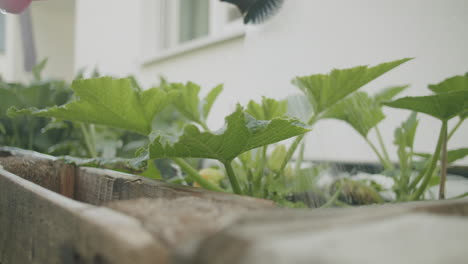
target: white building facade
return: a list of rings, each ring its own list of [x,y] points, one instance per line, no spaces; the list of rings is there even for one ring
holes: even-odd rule
[[[351,1],[341,0],[286,0],[283,8],[277,16],[260,26],[243,26],[238,11],[228,4],[214,0],[48,0],[35,2],[31,6],[38,57],[49,57],[46,75],[71,79],[76,71],[83,68],[91,70],[96,67],[101,73],[124,77],[134,73],[145,87],[157,84],[160,75],[174,82],[192,81],[201,84],[203,94],[219,83],[224,83],[225,88],[214,108],[209,124],[213,130],[221,127],[224,116],[230,113],[238,102],[245,104],[251,99],[259,99],[264,96],[280,99],[300,92],[289,82],[296,76],[328,72],[332,69],[375,64],[407,57],[416,58],[366,86],[364,90],[371,93],[388,86],[403,84],[411,85],[404,95],[429,95],[428,84],[437,83],[450,76],[463,74],[468,71],[468,2],[464,0],[404,0],[384,1],[362,0]],[[360,136],[342,122],[327,120],[318,123],[307,139],[308,147],[306,153],[308,158],[318,160],[360,161],[376,161],[376,157]],[[17,24],[13,15],[6,15],[5,50],[0,56],[0,71],[5,79],[24,79],[26,75],[21,72],[21,50]],[[434,119],[421,116],[422,120],[416,142],[416,150],[431,153],[435,147],[440,123]],[[395,161],[396,154],[392,145],[394,129],[410,114],[406,111],[386,109],[387,119],[379,126]],[[449,148],[468,147],[468,124],[464,124],[450,142]]]

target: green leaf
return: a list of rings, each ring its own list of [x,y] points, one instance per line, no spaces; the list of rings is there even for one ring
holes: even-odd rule
[[[103,168],[121,171],[130,172],[136,173],[143,172],[147,164],[148,158],[147,154],[145,155],[141,155],[135,158],[130,159],[120,158],[81,158],[69,156],[63,156],[59,158],[66,163],[75,165],[80,166],[94,167]]]
[[[438,186],[440,183],[440,175],[433,175],[430,180],[427,188],[433,187],[434,186]]]
[[[281,169],[281,165],[286,157],[287,155],[287,150],[285,145],[281,144],[277,146],[276,146],[272,153],[271,154],[268,159],[268,167],[273,171],[278,171]]]
[[[394,86],[386,88],[374,95],[374,100],[379,103],[380,103],[391,100],[396,96],[405,90],[410,86],[408,85],[403,85],[399,86]]]
[[[461,149],[457,149],[448,151],[447,156],[448,154],[448,158],[447,160],[449,164],[450,164],[456,161],[465,158],[467,155],[468,157],[468,148],[459,148]]]
[[[114,79],[107,77],[94,79],[80,80],[74,80],[72,87],[78,99],[75,101],[59,107],[55,106],[47,109],[39,110],[30,109],[16,111],[20,113],[26,113],[30,110],[35,116],[50,117],[66,120],[105,125],[137,132],[144,135],[148,135],[151,131],[151,125],[155,115],[161,111],[172,99],[173,94],[169,94],[160,89],[153,88],[140,93],[133,88],[130,79]]]
[[[3,87],[1,87],[0,90],[0,118],[6,116],[8,108],[12,106],[20,104],[14,92]]]
[[[356,92],[332,107],[324,114],[323,118],[327,118],[336,119],[344,121],[350,125],[360,134],[364,137],[367,138],[369,131],[385,118],[380,106],[365,92]]]
[[[394,68],[410,60],[412,60],[409,58],[383,63],[373,67],[363,66],[359,66],[347,69],[337,69],[333,70],[328,74],[317,74],[309,76],[298,77],[293,80],[293,83],[306,94],[316,114],[319,114],[344,98],[373,80]]]
[[[146,178],[155,179],[161,180],[162,178],[160,171],[158,169],[155,164],[153,160],[149,160],[148,163],[147,169],[139,175],[146,177]]]
[[[466,91],[460,91],[445,93],[437,94],[437,95],[413,97],[407,97],[401,98],[391,102],[385,102],[384,105],[391,107],[411,110],[427,114],[432,116],[441,120],[448,120],[460,114],[465,110],[468,100],[468,90]]]
[[[461,75],[448,78],[441,82],[437,84],[433,84],[428,86],[429,89],[435,93],[440,94],[438,93],[452,92],[457,91],[468,90],[468,73],[467,73],[463,76],[461,76]]]
[[[42,72],[46,66],[48,61],[47,57],[40,62],[40,63],[36,65],[32,68],[32,72],[35,80],[38,81],[42,79],[41,76]]]
[[[284,116],[287,112],[288,102],[285,100],[278,101],[270,98],[262,97],[262,101],[260,105],[254,101],[252,99],[248,104],[246,112],[255,118],[259,120],[271,120],[275,118]]]
[[[415,135],[419,121],[417,118],[417,114],[416,112],[412,112],[406,121],[403,122],[400,127],[396,129],[394,134],[395,139],[394,144],[398,145],[397,146],[413,148]]]
[[[207,119],[212,107],[212,106],[219,95],[223,90],[223,85],[218,85],[210,91],[203,101],[203,113],[205,121]]]
[[[150,152],[150,158],[180,157],[181,158],[190,157],[216,159],[224,163],[231,161],[240,154],[249,150],[276,142],[305,133],[309,131],[302,124],[295,120],[282,118],[277,118],[270,121],[261,120],[257,120],[244,112],[239,105],[236,111],[232,114],[226,117],[226,127],[222,130],[216,133],[206,132],[200,132],[196,126],[192,125],[187,125],[184,130],[183,134],[178,138],[172,139],[158,132],[154,132],[151,137]]]
[[[186,83],[188,84],[174,83],[162,85],[168,91],[173,91],[178,93],[178,98],[173,103],[177,110],[185,117],[189,120],[204,126],[207,117],[215,100],[222,90],[222,84],[212,89],[211,91],[203,101],[199,99],[200,86],[191,82]]]
[[[4,125],[2,125],[4,124],[0,122],[0,134],[6,134],[6,129]]]
[[[441,82],[437,84],[429,85],[429,89],[438,94],[442,93],[460,91],[468,91],[468,73],[467,73],[463,76],[460,75],[449,78],[448,78]],[[460,113],[460,118],[464,119],[468,118],[468,104],[467,104],[464,111]]]

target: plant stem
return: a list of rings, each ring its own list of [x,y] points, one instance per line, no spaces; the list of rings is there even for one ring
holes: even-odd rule
[[[299,151],[299,155],[297,160],[296,161],[294,173],[298,173],[301,168],[302,163],[304,159],[305,145],[305,143],[302,143],[300,148]]]
[[[80,127],[82,134],[83,134],[86,147],[87,147],[88,153],[92,158],[96,158],[97,156],[96,150],[95,149],[92,143],[90,134],[89,133],[84,123],[80,123]]]
[[[305,136],[305,134],[303,134],[301,135],[296,137],[294,141],[289,148],[285,158],[282,164],[281,165],[280,169],[278,172],[278,174],[282,174],[284,171],[288,162],[290,161],[296,150],[299,145]],[[309,126],[311,126],[316,123],[319,119],[319,114],[315,114],[308,120],[307,125]]]
[[[233,161],[225,161],[227,162],[223,162],[232,187],[235,194],[242,194],[242,192],[239,184],[236,177],[231,163]]]
[[[35,123],[34,119],[29,116],[27,118],[28,125],[29,123],[28,136],[28,149],[32,150],[34,145],[34,135]]]
[[[384,156],[384,157],[386,161],[391,167],[391,169],[394,169],[394,167],[390,160],[387,150],[383,141],[383,139],[379,129],[377,125],[375,128],[375,129],[379,143],[383,152]]]
[[[305,136],[304,133],[303,135],[297,136],[289,148],[278,172],[278,174],[282,174],[288,163],[291,159],[295,152],[297,148]]]
[[[199,184],[204,188],[210,190],[220,192],[225,192],[225,190],[218,186],[212,183],[200,176],[198,172],[187,162],[184,159],[180,158],[172,158],[173,161],[185,172],[186,172],[188,177]]]
[[[264,171],[266,165],[267,157],[266,158],[267,151],[267,147],[269,146],[264,146],[260,149],[262,150],[260,154],[260,163],[255,172],[254,179],[254,187],[255,191],[259,190],[261,186],[261,182]]]
[[[436,166],[440,153],[443,143],[445,137],[445,133],[443,132],[447,130],[447,121],[444,120],[439,134],[439,137],[436,148],[432,157],[431,162],[429,168],[424,176],[423,181],[421,185],[411,197],[411,200],[417,200],[423,193],[426,189],[430,181],[436,167]]]
[[[95,125],[93,124],[89,124],[89,128],[90,140],[92,147],[92,148],[96,154],[96,158],[97,156],[96,139],[96,134]]]
[[[378,158],[386,170],[390,169],[394,166],[388,163],[379,152],[373,143],[366,137],[364,139],[372,149],[374,152],[378,157]]]
[[[447,175],[447,163],[448,158],[447,147],[448,135],[447,137],[448,130],[446,125],[444,132],[443,130],[444,136],[442,148],[441,162],[441,166],[439,190],[439,200],[441,200],[445,199],[445,187]]]
[[[448,141],[452,138],[453,135],[458,129],[464,121],[465,119],[460,118],[460,119],[456,125],[450,132],[447,138],[447,142]]]
[[[419,183],[426,173],[428,168],[426,168],[422,170],[418,175],[411,183],[409,187],[409,189],[410,191],[416,188],[418,183]]]
[[[340,186],[338,189],[333,195],[327,202],[328,203],[326,203],[319,208],[328,208],[337,202],[340,194],[342,190],[343,186]]]

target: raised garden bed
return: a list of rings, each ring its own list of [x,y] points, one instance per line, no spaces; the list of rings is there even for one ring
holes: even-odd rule
[[[75,167],[49,156],[17,149],[1,148],[0,153],[0,223],[0,263],[209,263],[313,263],[322,261],[328,263],[360,263],[365,262],[398,263],[464,263],[467,257],[466,248],[468,224],[468,200],[464,199],[440,202],[419,202],[402,204],[340,209],[298,210],[276,208],[270,201],[208,191],[198,188],[184,187],[113,171],[93,168]],[[361,247],[371,247],[372,251],[355,252]]]
[[[0,158],[0,202],[0,263],[168,263],[171,250],[181,243],[215,232],[243,213],[248,211],[274,207],[273,203],[269,201],[212,192],[196,188],[188,188],[113,171],[93,168],[77,168],[59,161],[52,157],[29,151],[2,148]]]

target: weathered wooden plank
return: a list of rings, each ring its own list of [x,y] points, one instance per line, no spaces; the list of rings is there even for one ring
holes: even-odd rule
[[[100,208],[88,205],[71,200],[30,182],[0,168],[0,263],[5,264],[32,263],[96,263],[167,263],[167,253],[164,247],[160,244],[143,228],[138,221],[130,217],[105,208]]]
[[[180,263],[241,263],[245,264],[256,263],[378,263],[464,263],[468,257],[468,251],[466,251],[468,229],[468,199],[446,201],[418,202],[394,205],[374,206],[344,209],[330,209],[307,211],[278,210],[263,212],[259,214],[246,216],[225,230],[205,240],[195,249],[180,252]],[[465,235],[464,239],[452,240],[458,229],[464,229],[459,235]],[[366,228],[379,232],[383,232],[382,241]],[[408,254],[408,262],[391,255]],[[400,241],[411,241],[403,251],[400,245]],[[395,253],[395,248],[400,248],[403,252]],[[428,254],[432,256],[431,262],[426,258]],[[366,252],[366,247],[371,248],[370,252]],[[369,257],[361,259],[361,254]],[[335,250],[328,250],[327,245]],[[386,232],[386,227],[392,231]]]
[[[256,209],[265,208],[272,208],[276,206],[272,201],[224,193],[214,192],[199,188],[188,187],[164,182],[163,181],[153,180],[142,177],[110,170],[93,168],[87,168],[83,167],[78,169],[75,179],[75,196],[77,200],[83,201],[92,204],[99,205],[114,200],[124,200],[140,198],[160,198],[171,199],[188,196],[201,198],[228,205],[240,205],[246,208]]]
[[[74,183],[75,167],[72,165],[67,165],[60,161],[55,161],[51,159],[44,159],[44,157],[37,157],[33,155],[29,156],[8,156],[0,157],[0,165],[6,170],[12,172],[12,173],[43,187],[71,198],[74,196]]]
[[[247,208],[271,208],[276,206],[272,201],[224,193],[219,193],[210,191],[200,188],[195,188],[172,184],[162,181],[154,180],[130,174],[105,169],[81,167],[76,168],[72,165],[66,164],[54,157],[31,151],[6,147],[0,147],[0,166],[3,159],[7,165],[9,163],[5,161],[16,161],[5,166],[5,169],[33,182],[54,191],[83,202],[95,205],[99,205],[114,200],[124,200],[140,198],[163,198],[170,199],[189,196],[202,198],[225,204],[233,204],[237,205],[241,204]],[[45,178],[44,174],[52,175]]]
[[[112,209],[133,217],[139,220],[141,224],[157,241],[166,246],[168,252],[172,252],[176,249],[191,247],[205,237],[215,234],[235,221],[253,210],[258,211],[258,209],[247,208],[243,205],[234,203],[226,204],[206,199],[188,196],[171,199],[149,199],[145,198],[135,200],[115,201],[105,205]]]

